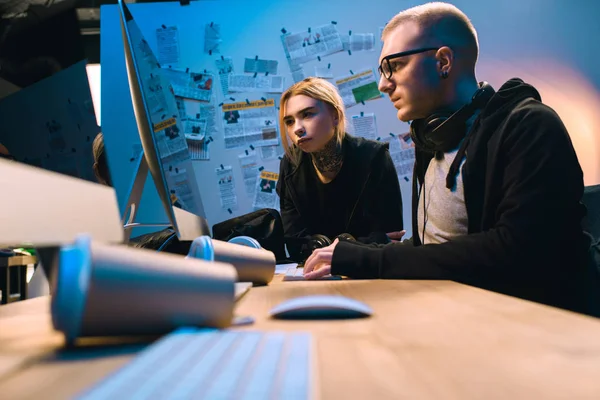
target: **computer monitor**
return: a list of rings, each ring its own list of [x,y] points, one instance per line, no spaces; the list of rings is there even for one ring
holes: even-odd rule
[[[162,73],[156,57],[144,38],[129,9],[123,1],[119,0],[119,4],[127,73],[136,121],[143,149],[143,156],[139,157],[136,174],[129,190],[129,196],[123,218],[123,222],[126,228],[138,226],[162,226],[148,221],[136,222],[135,218],[148,170],[150,172],[171,225],[180,239],[191,240],[198,236],[209,234],[209,227],[206,221],[197,181],[178,113],[175,97],[170,83]],[[183,225],[190,227],[188,212],[195,215],[197,223],[192,223],[192,229],[186,229]],[[126,229],[126,238],[130,230]]]

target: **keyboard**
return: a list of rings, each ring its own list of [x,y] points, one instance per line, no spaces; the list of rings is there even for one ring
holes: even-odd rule
[[[285,281],[304,281],[305,279],[303,275],[303,268],[288,268],[283,279]],[[340,276],[328,275],[324,276],[315,280],[337,280],[342,279]]]
[[[314,369],[312,351],[312,338],[309,333],[297,332],[223,331],[208,329],[182,328],[151,345],[124,367],[76,398],[83,400],[116,399],[245,399],[249,400],[272,399],[308,399],[313,397],[312,376]]]

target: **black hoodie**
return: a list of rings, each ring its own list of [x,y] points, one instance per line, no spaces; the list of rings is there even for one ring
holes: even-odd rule
[[[347,186],[343,188],[343,200],[346,204],[339,204],[339,209],[351,210],[345,220],[344,226],[326,226],[325,214],[340,211],[321,209],[318,202],[309,190],[311,177],[315,175],[309,154],[303,153],[299,165],[294,165],[286,154],[280,165],[280,174],[277,186],[277,192],[280,198],[282,220],[286,237],[302,237],[315,234],[324,234],[334,237],[342,233],[348,233],[357,238],[382,236],[387,239],[384,233],[403,230],[402,201],[400,188],[394,165],[388,150],[389,144],[352,136],[347,133],[343,140],[344,162],[340,175],[345,174]]]
[[[361,278],[407,279],[449,279],[516,296],[577,311],[584,311],[582,281],[585,277],[587,242],[580,224],[586,210],[580,202],[583,191],[583,174],[567,131],[557,114],[542,102],[537,90],[516,77],[505,83],[484,108],[471,127],[466,140],[466,159],[462,170],[464,193],[468,219],[468,234],[442,244],[421,245],[417,235],[409,242],[378,247],[341,242],[335,249],[332,262],[332,274]],[[432,155],[416,150],[415,176],[421,183]],[[416,232],[417,193],[413,191],[413,232]]]

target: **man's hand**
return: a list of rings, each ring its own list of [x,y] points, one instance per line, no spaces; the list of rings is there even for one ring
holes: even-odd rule
[[[303,273],[305,279],[316,279],[331,274],[331,263],[335,247],[340,240],[336,239],[330,246],[314,250],[313,252],[304,263],[304,268]]]
[[[386,234],[390,239],[393,243],[398,242],[400,241],[405,234],[407,232],[404,230],[400,231],[392,232]]]

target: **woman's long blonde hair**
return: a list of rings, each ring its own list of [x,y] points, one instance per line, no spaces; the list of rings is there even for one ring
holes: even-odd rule
[[[294,165],[298,165],[302,153],[300,149],[290,146],[284,119],[287,101],[292,97],[298,95],[304,95],[323,102],[334,110],[338,118],[338,123],[335,129],[335,134],[337,142],[341,146],[345,133],[346,121],[343,101],[336,88],[333,84],[321,78],[313,77],[309,77],[293,85],[282,94],[280,102],[279,117],[280,128],[282,143],[286,154],[290,159]]]

